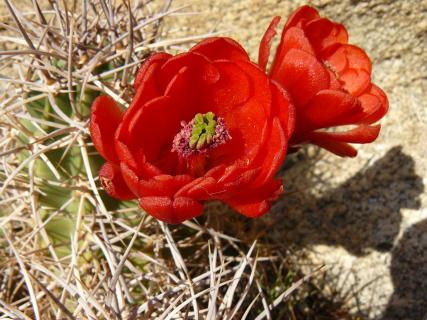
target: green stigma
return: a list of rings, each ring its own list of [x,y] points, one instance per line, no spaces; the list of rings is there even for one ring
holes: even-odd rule
[[[215,135],[215,130],[217,123],[215,119],[215,115],[213,112],[209,112],[205,114],[198,113],[194,118],[194,121],[190,139],[189,140],[189,146],[191,149],[195,149],[199,150],[211,144]]]

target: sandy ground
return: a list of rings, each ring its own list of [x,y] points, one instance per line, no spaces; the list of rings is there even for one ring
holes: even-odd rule
[[[353,310],[374,319],[423,319],[427,314],[427,206],[427,194],[424,186],[427,181],[427,103],[424,95],[427,90],[427,1],[379,0],[366,1],[348,0],[318,0],[310,3],[320,10],[321,14],[346,24],[351,41],[365,49],[374,62],[373,78],[387,92],[390,102],[390,112],[382,122],[383,130],[376,143],[359,147],[358,159],[343,159],[321,152],[315,162],[313,156],[300,155],[285,172],[285,187],[292,193],[274,207],[274,212],[264,219],[280,218],[283,223],[277,224],[270,231],[276,240],[296,249],[300,254],[308,272],[315,265],[324,263],[329,267],[322,279],[318,279],[324,288],[325,293],[335,298],[346,299]],[[280,15],[284,18],[304,1],[257,0],[239,1],[224,0],[212,1],[190,0],[174,0],[173,6],[192,4],[186,11],[201,11],[199,15],[172,18],[171,28],[184,26],[182,33],[188,34],[218,31],[235,38],[256,58],[259,40],[273,16]],[[0,9],[4,13],[3,2]]]

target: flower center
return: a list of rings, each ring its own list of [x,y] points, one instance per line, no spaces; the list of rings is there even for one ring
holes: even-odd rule
[[[224,119],[216,116],[212,111],[205,114],[198,113],[189,123],[181,122],[182,129],[174,138],[172,148],[172,152],[177,152],[180,157],[188,157],[195,154],[205,153],[210,149],[214,148],[227,142],[231,137],[226,127],[225,126]]]

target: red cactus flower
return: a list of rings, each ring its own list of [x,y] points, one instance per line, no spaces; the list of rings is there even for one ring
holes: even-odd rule
[[[273,81],[278,83],[289,92],[295,107],[296,117],[295,133],[289,143],[290,147],[296,147],[304,143],[311,143],[324,148],[340,156],[357,156],[357,151],[348,143],[370,143],[376,139],[380,130],[380,125],[372,125],[384,116],[388,108],[388,100],[383,91],[371,82],[371,61],[365,52],[360,48],[348,43],[348,35],[344,26],[319,16],[318,12],[313,8],[306,5],[296,10],[288,20],[283,30],[280,43],[277,49],[270,71],[270,76]],[[272,21],[261,42],[259,53],[259,66],[265,71],[270,51],[271,41],[275,34],[275,29],[281,17],[276,17]],[[343,132],[321,130],[342,125],[357,125],[353,129]]]
[[[196,216],[202,212],[202,202],[209,200],[221,200],[246,216],[257,217],[268,211],[272,201],[276,199],[282,190],[282,182],[273,178],[285,157],[288,139],[292,133],[294,121],[293,110],[283,89],[271,82],[267,75],[249,60],[247,53],[239,44],[228,38],[211,38],[201,42],[188,52],[174,56],[164,53],[155,53],[141,67],[134,82],[135,95],[129,108],[124,112],[111,97],[99,96],[93,103],[90,122],[91,137],[97,150],[107,161],[99,173],[101,183],[110,196],[120,199],[138,198],[140,206],[148,213],[160,220],[170,223],[178,223]]]

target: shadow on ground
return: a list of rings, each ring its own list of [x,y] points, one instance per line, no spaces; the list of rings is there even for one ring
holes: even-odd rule
[[[392,260],[391,271],[394,287],[394,291],[383,317],[384,320],[395,319],[400,319],[423,320],[427,319],[427,219],[414,225],[407,229],[402,238],[392,252]]]
[[[383,252],[391,251],[392,257],[391,272],[394,289],[394,293],[383,316],[383,320],[404,319],[424,319],[427,313],[427,220],[420,222],[407,229],[402,238],[397,242],[402,217],[400,212],[402,208],[419,209],[421,205],[419,196],[424,190],[422,179],[416,174],[414,160],[403,152],[399,146],[388,151],[386,155],[322,197],[317,199],[309,191],[308,185],[315,183],[315,179],[321,179],[310,172],[310,161],[298,161],[288,171],[300,172],[293,180],[294,187],[299,186],[297,191],[287,195],[286,200],[275,208],[276,225],[283,226],[271,229],[274,238],[284,238],[286,244],[298,248],[308,248],[312,245],[320,244],[343,247],[353,255],[362,256],[373,250]]]
[[[312,194],[313,186],[327,187],[331,177],[323,177],[312,171],[313,164],[320,159],[311,158],[300,152],[287,158],[283,174],[286,188],[289,192],[272,208],[272,212],[261,219],[252,220],[233,213],[222,205],[213,207],[214,214],[209,215],[209,225],[215,229],[223,230],[250,244],[256,239],[261,238],[270,243],[279,256],[283,250],[284,257],[290,257],[289,248],[293,253],[299,249],[309,250],[315,245],[325,245],[343,248],[353,255],[361,257],[373,252],[391,252],[391,274],[394,292],[380,320],[426,320],[427,310],[427,219],[409,227],[398,240],[402,219],[401,209],[420,209],[421,205],[420,195],[425,191],[422,179],[415,171],[415,163],[412,157],[404,153],[400,147],[393,147],[382,158],[364,168],[345,182],[318,198]],[[358,302],[357,291],[364,286],[371,286],[385,275],[379,274],[369,283],[361,283],[343,293],[337,277],[325,274],[325,279],[331,288],[336,284],[335,292],[340,294],[336,302],[340,304],[351,296]],[[378,292],[373,296],[372,311],[378,304],[375,297],[383,292]],[[347,279],[352,276],[347,267],[342,278]],[[346,167],[336,167],[337,173],[345,171]],[[367,310],[367,302],[363,301],[363,310]],[[341,164],[338,158],[334,163]],[[376,291],[382,290],[380,285]],[[374,278],[371,274],[368,278]]]

